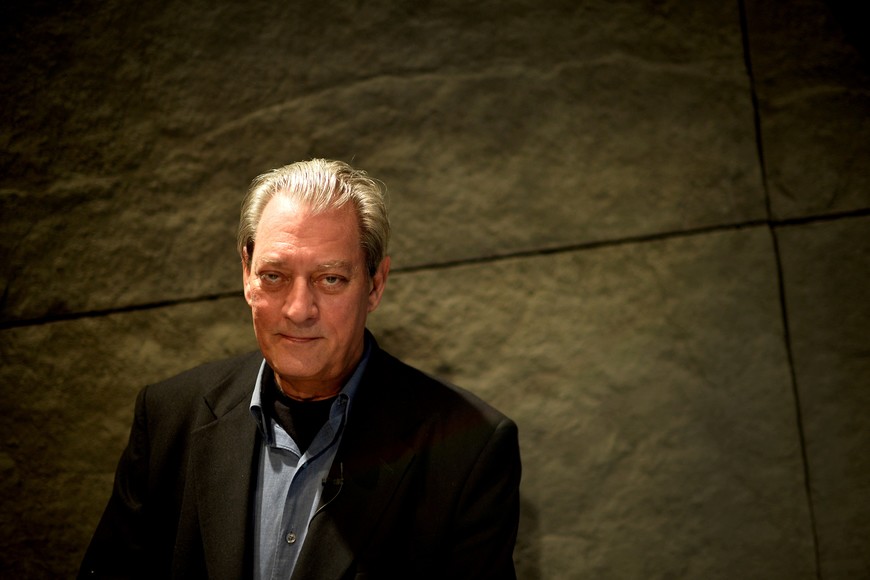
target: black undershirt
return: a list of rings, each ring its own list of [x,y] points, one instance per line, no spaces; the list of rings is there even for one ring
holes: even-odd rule
[[[301,453],[305,453],[317,434],[328,419],[331,407],[336,397],[314,401],[302,401],[290,398],[281,391],[275,380],[274,374],[267,366],[262,386],[263,408],[267,415],[271,416],[292,438],[297,445]]]

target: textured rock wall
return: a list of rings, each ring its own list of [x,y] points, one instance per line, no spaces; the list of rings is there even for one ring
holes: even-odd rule
[[[523,512],[516,558],[521,578],[853,578],[870,576],[870,300],[870,80],[866,39],[846,3],[810,0],[722,2],[506,0],[499,2],[215,2],[166,0],[161,2],[13,2],[2,9],[0,179],[3,234],[0,397],[0,549],[3,577],[54,578],[72,575],[109,494],[113,471],[130,426],[133,397],[141,386],[197,364],[254,347],[233,244],[238,204],[250,178],[271,167],[314,156],[345,158],[385,181],[392,192],[394,275],[371,326],[386,349],[481,394],[518,420],[524,461]]]

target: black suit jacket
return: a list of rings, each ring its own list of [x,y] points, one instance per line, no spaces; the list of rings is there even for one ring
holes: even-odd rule
[[[318,515],[313,518],[292,579],[400,578],[515,579],[512,555],[518,525],[520,466],[516,424],[470,393],[438,381],[398,361],[375,345],[351,410]],[[200,367],[144,389],[138,395],[131,437],[118,466],[113,493],[82,563],[80,578],[160,578],[237,580],[251,576],[252,502],[261,437],[248,408],[262,356],[259,352]]]

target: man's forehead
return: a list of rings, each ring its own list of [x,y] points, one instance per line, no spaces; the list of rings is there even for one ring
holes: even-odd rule
[[[277,193],[264,207],[257,221],[256,228],[257,233],[273,230],[282,230],[289,226],[296,228],[303,228],[317,222],[318,228],[326,224],[342,224],[343,227],[352,222],[359,226],[359,217],[352,204],[346,204],[336,207],[317,208],[308,203]],[[346,231],[358,231],[356,227]]]
[[[338,207],[315,208],[309,203],[278,193],[266,204],[261,213],[255,231],[262,234],[264,230],[283,230],[289,223],[301,228],[313,222],[321,224],[330,222],[347,224],[354,223],[357,227],[344,229],[348,234],[359,233],[359,215],[352,204],[344,204]]]

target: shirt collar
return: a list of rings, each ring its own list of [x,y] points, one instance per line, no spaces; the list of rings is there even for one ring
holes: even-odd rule
[[[356,368],[339,393],[336,399],[345,401],[344,409],[345,417],[349,413],[354,399],[371,354],[373,341],[367,330],[364,337],[364,350],[361,359]],[[256,380],[250,404],[250,411],[257,424],[262,435],[268,443],[272,443],[274,438],[269,418],[264,411],[262,403],[262,389],[264,373],[270,368],[264,359],[260,367]],[[331,415],[336,412],[337,406],[333,404]]]

